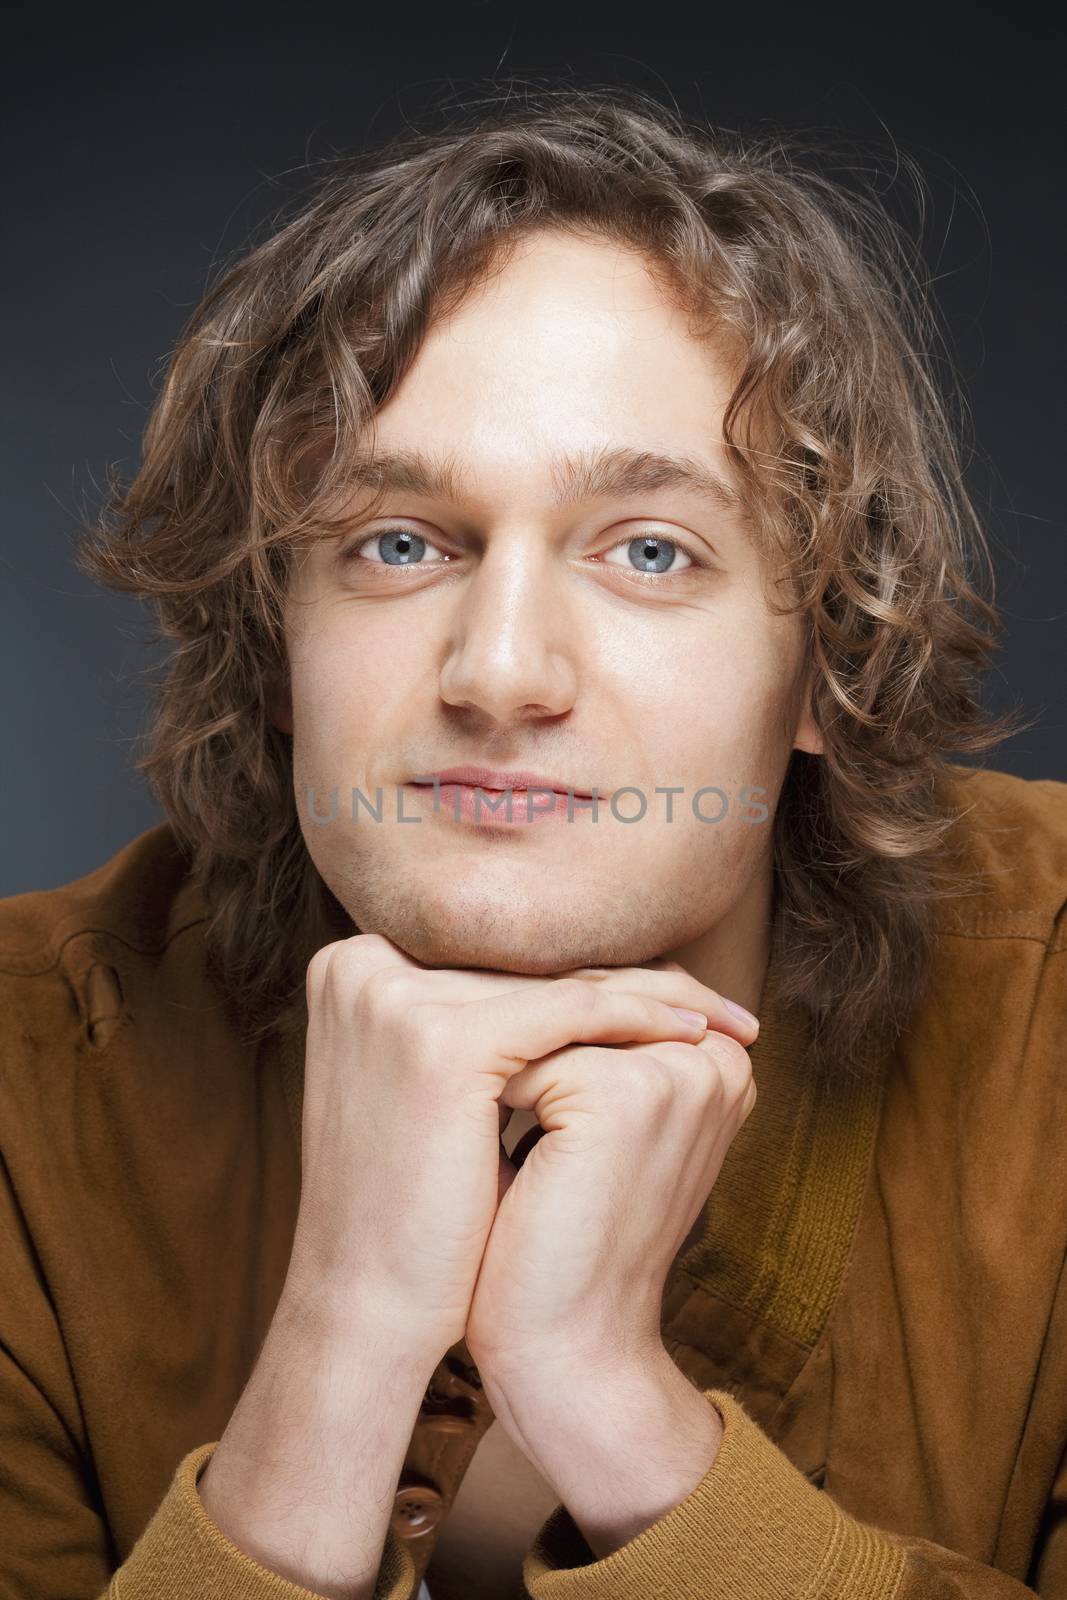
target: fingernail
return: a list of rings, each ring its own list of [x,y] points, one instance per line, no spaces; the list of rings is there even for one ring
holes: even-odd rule
[[[708,1025],[707,1017],[703,1014],[688,1009],[673,1007],[675,1013],[688,1024],[694,1027],[698,1027],[702,1030],[706,1030]]]
[[[744,1008],[732,1001],[723,997],[724,1004],[729,1011],[743,1023],[758,1030],[760,1021]]]

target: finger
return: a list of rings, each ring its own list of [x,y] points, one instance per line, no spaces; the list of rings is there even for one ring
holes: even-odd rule
[[[689,1024],[671,1004],[652,996],[569,978],[544,981],[534,986],[469,1002],[458,1009],[458,1018],[467,1057],[481,1058],[507,1078],[530,1062],[571,1044],[673,1039],[694,1042],[707,1032],[706,1018],[701,1012],[699,1023]]]
[[[374,934],[358,934],[342,940],[334,941],[319,948],[311,957],[306,970],[306,984],[309,1000],[322,990],[332,969],[369,976],[376,971],[391,968],[414,968],[417,964],[394,944],[383,936]]]
[[[744,1046],[728,1036],[709,1030],[701,1040],[663,1039],[621,1043],[613,1047],[569,1046],[551,1052],[509,1077],[502,1097],[520,1112],[530,1112],[540,1120],[552,1116],[562,1099],[568,1099],[576,1092],[595,1097],[607,1094],[613,1108],[628,1101],[628,1084],[642,1085],[652,1067],[659,1084],[672,1099],[691,1090],[698,1095],[714,1089],[724,1111],[736,1110],[740,1126],[755,1105],[756,1091],[749,1056]],[[516,1142],[510,1158],[518,1166],[518,1155],[526,1156],[526,1134]],[[634,1052],[641,1062],[637,1079],[633,1078]]]
[[[699,1011],[708,1017],[709,1028],[726,1033],[744,1045],[752,1044],[759,1031],[758,1019],[753,1025],[730,1009],[726,997],[701,982],[676,963],[657,963],[644,966],[611,968],[576,968],[562,976],[577,977],[603,987],[624,989],[652,996],[672,1005]]]
[[[680,963],[661,956],[656,958],[645,964],[657,970],[668,971],[672,971],[684,973],[688,970]]]
[[[620,965],[612,966],[581,966],[569,969],[562,969],[551,976],[604,976],[630,971],[657,970],[666,971],[687,972],[686,968],[679,963],[661,956],[651,958],[635,966]]]

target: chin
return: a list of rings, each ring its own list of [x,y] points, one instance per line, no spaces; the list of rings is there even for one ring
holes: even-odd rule
[[[604,905],[595,885],[515,883],[513,873],[505,883],[467,878],[438,883],[430,873],[394,875],[363,873],[348,880],[352,891],[341,901],[359,929],[383,935],[413,960],[430,967],[503,971],[531,977],[547,977],[579,967],[639,965],[670,945],[673,937],[685,931],[672,916],[664,927],[653,896],[627,893],[619,882],[611,905]]]
[[[586,909],[554,907],[550,913],[538,908],[518,915],[516,908],[498,913],[484,905],[478,911],[442,916],[439,902],[406,908],[413,914],[399,918],[395,904],[389,917],[358,924],[364,931],[381,933],[411,958],[429,967],[511,972],[521,976],[547,977],[582,966],[610,967],[641,965],[667,946],[638,918],[594,919]]]
[[[580,956],[571,960],[569,953],[544,940],[534,943],[521,939],[487,939],[483,936],[468,937],[460,930],[437,929],[418,934],[406,929],[403,933],[379,929],[412,959],[430,967],[503,971],[526,976],[546,976],[579,965],[594,964],[592,957]]]

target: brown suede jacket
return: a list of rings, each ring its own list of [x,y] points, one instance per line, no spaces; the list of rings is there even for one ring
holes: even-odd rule
[[[1067,784],[955,768],[969,810],[959,824],[986,888],[942,905],[929,996],[870,1086],[814,1088],[804,1074],[802,1021],[768,1002],[751,1056],[760,1099],[732,1145],[694,1243],[679,1256],[664,1289],[662,1335],[674,1362],[722,1413],[726,1430],[715,1462],[688,1498],[620,1549],[596,1561],[563,1505],[550,1515],[524,1559],[523,1580],[532,1600],[774,1600],[854,1597],[858,1600],[1067,1600]],[[168,825],[157,825],[77,882],[0,903],[0,1600],[314,1599],[231,1544],[206,1516],[195,1486],[251,1372],[285,1278],[300,1192],[302,1037],[278,1032],[254,1052],[237,1043],[204,970],[204,917]],[[492,1414],[463,1341],[442,1357],[414,1424],[375,1592],[384,1600],[414,1600],[439,1529]]]

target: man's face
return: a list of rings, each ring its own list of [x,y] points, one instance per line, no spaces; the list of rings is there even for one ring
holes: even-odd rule
[[[382,933],[421,962],[548,974],[579,965],[637,964],[766,913],[771,875],[771,822],[792,747],[821,748],[805,706],[805,649],[799,616],[773,617],[765,604],[763,567],[739,514],[703,489],[669,483],[560,496],[562,458],[622,451],[686,456],[729,484],[720,423],[731,390],[725,365],[687,331],[685,315],[655,283],[640,255],[605,241],[545,232],[526,240],[504,270],[428,333],[401,386],[378,415],[366,448],[450,460],[456,484],[392,488],[371,521],[359,519],[371,489],[353,495],[351,527],[296,564],[286,615],[292,701],[278,720],[292,731],[296,798],[306,845],[319,872],[361,931]],[[515,791],[512,821],[456,819],[453,789],[414,788],[411,780],[459,765],[529,770],[601,796],[597,819],[579,802],[556,818],[526,822],[527,800]],[[383,821],[352,807],[352,789],[382,803]],[[309,815],[308,788],[322,817],[338,790],[337,818],[318,824]],[[757,789],[768,820],[742,802],[745,786]]]

